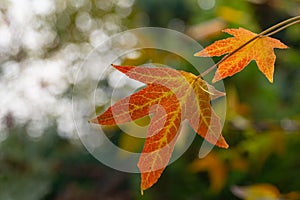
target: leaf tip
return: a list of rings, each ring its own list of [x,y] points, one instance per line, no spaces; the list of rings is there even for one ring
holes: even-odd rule
[[[112,67],[116,68],[120,67],[118,65],[112,64],[111,65]]]
[[[222,138],[221,141],[218,141],[217,146],[221,148],[228,149],[229,147],[228,143],[226,142],[224,138]]]
[[[92,124],[90,123],[97,124],[99,123],[97,118],[93,118],[93,119],[88,120],[88,123]]]
[[[194,56],[199,57],[209,57],[210,56],[205,49],[204,49],[200,51],[195,53]]]
[[[273,82],[273,75],[267,74],[268,73],[263,73],[267,79],[272,85]]]
[[[194,53],[193,56],[198,56],[200,52],[201,51]]]
[[[221,77],[216,75],[213,79],[212,82],[213,83],[215,83],[222,79]]]
[[[125,74],[126,74],[131,70],[135,68],[137,66],[125,66],[112,64],[110,65],[119,71]]]
[[[267,78],[271,84],[272,82],[273,84],[273,76],[268,77]]]

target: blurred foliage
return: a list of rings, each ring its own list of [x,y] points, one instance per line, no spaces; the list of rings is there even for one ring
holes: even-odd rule
[[[288,45],[291,49],[277,51],[277,58],[275,68],[274,84],[269,84],[253,63],[238,75],[224,80],[227,94],[227,115],[223,133],[230,146],[228,150],[215,148],[207,157],[198,160],[198,151],[203,141],[200,137],[196,137],[190,148],[176,162],[168,166],[157,184],[140,197],[139,188],[139,175],[119,172],[102,165],[88,153],[77,138],[65,138],[58,134],[56,122],[50,124],[41,137],[31,137],[26,128],[28,124],[17,124],[11,114],[7,113],[0,124],[6,128],[0,135],[0,199],[28,200],[43,199],[71,200],[78,199],[178,199],[183,200],[206,199],[279,199],[300,199],[300,158],[299,154],[300,140],[300,62],[300,48],[299,25],[296,25],[273,36]],[[25,58],[38,57],[45,59],[70,44],[78,46],[69,50],[73,52],[77,50],[86,54],[96,42],[100,42],[106,37],[95,38],[89,36],[93,31],[102,26],[108,36],[125,29],[146,26],[156,26],[169,28],[184,32],[197,39],[203,47],[218,39],[228,37],[220,32],[224,27],[243,27],[258,32],[286,18],[300,14],[300,2],[296,0],[245,0],[235,1],[227,0],[137,1],[131,6],[122,6],[122,1],[89,0],[83,1],[68,1],[56,0],[56,11],[44,19],[56,32],[57,36],[50,45],[43,46],[43,53],[33,53],[25,48],[12,55],[1,54],[1,62],[9,60],[21,60]],[[156,61],[188,71],[193,71],[192,67],[182,59],[164,52],[151,50],[142,50],[139,58],[123,60],[123,64],[142,64],[155,56]],[[130,151],[138,152],[141,147],[141,142],[133,137],[122,136],[122,132],[117,127],[109,131],[119,145]],[[86,13],[95,20],[88,28],[77,21],[86,17]],[[107,80],[103,80],[99,86],[108,92],[112,89]],[[70,89],[60,95],[69,97],[72,93]],[[0,10],[3,15],[5,6],[1,5]],[[55,116],[49,116],[49,121],[52,122]],[[200,37],[195,33],[206,33]],[[99,113],[104,109],[100,106]],[[78,14],[83,17],[78,19]]]

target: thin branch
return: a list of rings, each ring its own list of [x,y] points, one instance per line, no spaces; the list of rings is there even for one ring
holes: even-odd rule
[[[266,36],[267,36],[267,37],[277,33],[289,27],[298,23],[300,23],[300,20],[296,20],[298,21],[295,21],[280,28],[270,33],[263,35]]]

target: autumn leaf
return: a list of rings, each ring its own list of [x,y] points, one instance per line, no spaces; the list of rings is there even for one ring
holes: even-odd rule
[[[231,190],[236,196],[246,200],[256,200],[263,199],[278,200],[280,196],[280,193],[276,187],[270,184],[264,183],[260,183],[262,184],[258,184],[247,186],[233,186],[231,189]]]
[[[187,120],[194,130],[201,136],[211,143],[227,149],[228,145],[221,134],[221,127],[220,120],[210,105],[210,101],[225,94],[218,91],[199,77],[187,72],[166,68],[155,68],[128,66],[120,66],[112,65],[117,69],[131,78],[147,84],[147,87],[119,101],[110,107],[102,114],[91,120],[91,122],[106,125],[122,124],[152,114],[152,118],[148,130],[145,142],[138,164],[141,174],[141,190],[142,192],[153,185],[159,178],[170,160],[182,121]]]
[[[271,83],[273,82],[274,66],[275,61],[276,57],[274,53],[274,48],[282,48],[280,49],[289,48],[278,40],[270,37],[264,36],[258,36],[254,33],[242,28],[237,29],[226,29],[222,31],[234,36],[229,38],[220,40],[215,42],[199,52],[194,55],[197,56],[208,57],[215,56],[220,56],[224,54],[231,54],[219,64],[215,75],[213,79],[213,83],[227,77],[235,74],[244,69],[250,62],[250,61],[255,60],[259,69],[267,78]],[[249,41],[256,37],[257,38],[245,45]]]
[[[245,186],[232,186],[231,189],[232,193],[236,196],[242,199],[247,200],[260,200],[264,199],[273,200],[277,200],[281,199],[298,200],[300,199],[300,195],[298,192],[294,191],[284,194],[280,193],[280,192],[277,187],[271,184],[267,183],[260,183],[258,184],[251,185]]]
[[[194,173],[202,172],[203,171],[207,172],[210,180],[210,187],[212,191],[217,193],[218,192],[223,188],[227,179],[228,171],[228,170],[225,164],[218,154],[213,152],[210,152],[207,156],[202,159],[197,159],[192,162],[189,166],[189,170]]]

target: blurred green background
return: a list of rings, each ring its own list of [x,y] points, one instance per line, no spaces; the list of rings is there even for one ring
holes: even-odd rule
[[[141,197],[139,188],[140,180],[139,174],[129,174],[117,171],[103,165],[86,151],[78,137],[72,117],[72,90],[75,80],[75,74],[89,52],[106,39],[119,32],[133,28],[149,26],[164,27],[182,32],[198,41],[201,45],[206,46],[219,39],[229,37],[220,30],[229,27],[243,27],[255,32],[259,32],[283,20],[300,14],[300,0],[185,0],[150,0],[146,1],[124,0],[0,0],[0,199],[7,200],[54,200],[98,199],[102,200],[151,199],[178,199],[182,200],[211,199],[300,199],[300,108],[298,104],[300,100],[300,25],[295,25],[273,36],[289,46],[289,50],[276,50],[277,58],[275,68],[274,84],[270,84],[258,70],[254,61],[238,75],[224,79],[227,96],[227,114],[223,134],[230,146],[227,150],[216,148],[205,158],[198,160],[198,150],[203,140],[198,136],[180,159],[167,167],[159,181]],[[188,65],[176,57],[169,57],[167,53],[150,50],[143,50],[135,57],[129,56],[122,60],[123,64],[140,64],[149,60],[155,55],[158,60],[184,70],[191,71]],[[98,84],[101,96],[97,112],[101,112],[109,103],[110,92],[114,89],[113,76],[109,75]],[[140,142],[121,134],[116,127],[110,130],[111,136],[122,148],[133,151],[140,147]],[[124,88],[131,87],[125,84]]]

